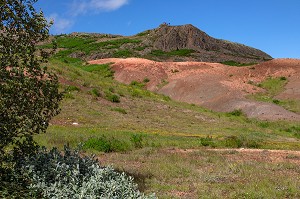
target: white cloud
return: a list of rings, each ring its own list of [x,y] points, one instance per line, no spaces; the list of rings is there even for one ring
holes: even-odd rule
[[[59,34],[64,33],[73,26],[74,22],[73,20],[60,17],[58,14],[54,13],[55,14],[52,14],[48,17],[46,18],[49,20],[53,20],[54,23],[52,27],[51,26],[52,31],[56,34]]]
[[[94,12],[109,11],[113,11],[118,9],[127,4],[128,4],[129,0],[74,0],[71,6],[71,14],[75,16],[82,14],[85,14],[89,12]]]

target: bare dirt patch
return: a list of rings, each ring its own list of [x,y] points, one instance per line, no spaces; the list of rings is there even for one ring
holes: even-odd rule
[[[105,59],[90,61],[91,64],[103,64],[113,62],[112,68],[115,72],[115,80],[128,84],[133,81],[143,81],[146,77],[151,81],[146,84],[147,89],[170,96],[174,100],[197,104],[216,111],[229,112],[240,108],[248,117],[269,120],[300,120],[300,115],[286,110],[275,104],[246,99],[247,95],[264,91],[255,85],[269,77],[285,77],[289,80],[283,92],[276,96],[280,99],[300,99],[300,60],[292,59],[276,59],[256,65],[245,67],[241,67],[229,66],[217,63],[197,62],[157,62],[149,60],[137,58],[129,58],[125,59],[113,58]]]

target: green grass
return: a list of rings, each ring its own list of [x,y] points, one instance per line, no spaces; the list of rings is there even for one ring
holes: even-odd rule
[[[234,61],[231,60],[227,61],[221,62],[222,64],[232,66],[237,66],[239,67],[244,66],[249,66],[258,64],[256,63],[252,63],[254,62],[248,63],[241,63]]]
[[[274,96],[280,93],[283,89],[287,82],[287,79],[284,77],[281,77],[277,78],[268,78],[264,81],[259,84],[258,86],[267,90],[267,94],[270,96]]]
[[[66,80],[61,89],[67,88],[72,97],[64,99],[61,103],[61,113],[52,120],[46,134],[36,135],[35,139],[38,143],[47,147],[57,147],[62,149],[65,144],[75,147],[81,143],[86,154],[95,153],[102,165],[112,165],[119,170],[135,176],[140,185],[140,189],[146,193],[155,192],[159,198],[297,198],[299,194],[299,180],[294,178],[300,174],[298,166],[291,162],[271,162],[264,153],[248,157],[235,151],[238,147],[268,149],[283,149],[300,150],[300,127],[297,122],[281,121],[269,122],[246,118],[241,111],[237,110],[230,113],[217,113],[192,104],[176,102],[167,97],[142,89],[148,80],[127,85],[115,81],[109,64],[101,65],[88,65],[80,59],[67,57],[70,53],[80,50],[79,46],[74,47],[66,41],[64,45],[69,47],[55,55],[47,66],[62,79]],[[280,78],[275,80],[270,78],[260,86],[268,90],[265,95],[273,97],[285,84],[287,80]],[[116,39],[115,43],[103,44],[92,42],[82,46],[99,45],[109,48],[119,45],[123,42],[130,42]],[[212,148],[232,148],[226,152],[215,152],[207,150]],[[297,160],[297,156],[290,155],[288,160]],[[161,87],[169,82],[163,81]],[[75,39],[78,43],[83,42]]]
[[[135,54],[131,51],[129,50],[119,50],[113,53],[113,57],[120,58],[133,57],[134,55]]]
[[[234,151],[217,152],[202,150],[197,150],[189,152],[179,152],[174,149],[161,149],[145,148],[140,150],[136,150],[125,154],[119,153],[106,155],[102,160],[101,156],[99,161],[103,160],[105,164],[112,164],[120,170],[144,180],[140,180],[140,188],[147,193],[155,192],[159,198],[297,198],[300,196],[299,185],[300,187],[298,176],[300,171],[297,163],[287,162],[272,162],[257,153],[250,156]],[[266,150],[265,155],[269,154]]]
[[[127,142],[121,141],[113,137],[112,137],[100,136],[102,137],[94,138],[90,138],[86,141],[83,144],[83,149],[88,150],[86,149],[93,150],[107,153],[112,152],[119,152],[129,150],[130,146]]]
[[[141,32],[137,34],[135,35],[137,36],[141,36],[139,37],[144,36],[145,36],[149,34],[150,32],[150,30],[146,30],[146,31]]]
[[[195,52],[194,50],[190,49],[178,49],[180,50],[176,50],[168,52],[160,50],[153,50],[150,54],[150,55],[155,56],[170,56],[168,57],[173,56],[191,56],[192,53]]]
[[[136,81],[132,81],[130,84],[132,86],[134,86],[140,88],[144,88],[145,87],[145,83],[149,82],[146,80],[146,81],[140,82]]]
[[[116,108],[111,108],[112,111],[115,111],[123,114],[127,114],[127,111],[125,109],[118,107],[114,107]]]
[[[250,96],[249,97],[256,100],[266,102],[274,103],[283,107],[288,110],[298,113],[300,113],[300,100],[294,99],[296,100],[286,100],[276,99],[276,96],[284,90],[284,86],[286,85],[288,81],[286,77],[279,77],[275,78],[268,78],[256,86],[263,88],[264,90],[265,88],[265,92],[258,93]]]
[[[77,49],[83,46],[87,46],[87,45],[92,43],[96,41],[95,39],[83,37],[71,36],[64,35],[66,36],[56,36],[55,41],[56,39],[57,47],[60,48]]]

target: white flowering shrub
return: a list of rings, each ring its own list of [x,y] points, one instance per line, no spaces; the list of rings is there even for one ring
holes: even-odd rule
[[[30,183],[29,187],[32,192],[32,195],[41,195],[47,198],[66,198],[70,199],[75,198],[94,199],[107,198],[112,199],[131,198],[144,199],[156,198],[155,195],[146,196],[137,189],[137,185],[133,182],[133,178],[128,176],[123,173],[119,173],[115,171],[110,167],[101,167],[95,159],[87,157],[80,157],[79,152],[70,150],[67,146],[62,154],[55,148],[48,152],[44,149],[40,150],[36,155],[31,157],[24,161],[23,166],[24,175],[30,179]]]

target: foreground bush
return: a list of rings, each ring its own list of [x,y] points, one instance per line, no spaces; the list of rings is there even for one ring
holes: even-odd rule
[[[27,179],[27,191],[30,192],[31,197],[60,198],[94,198],[141,198],[156,198],[154,195],[146,196],[138,191],[137,186],[133,181],[132,177],[127,176],[123,173],[119,173],[115,171],[110,167],[101,167],[95,159],[88,157],[80,157],[79,152],[71,150],[66,146],[63,153],[54,148],[50,151],[48,151],[44,148],[40,150],[37,154],[23,160],[19,167],[23,177]]]

